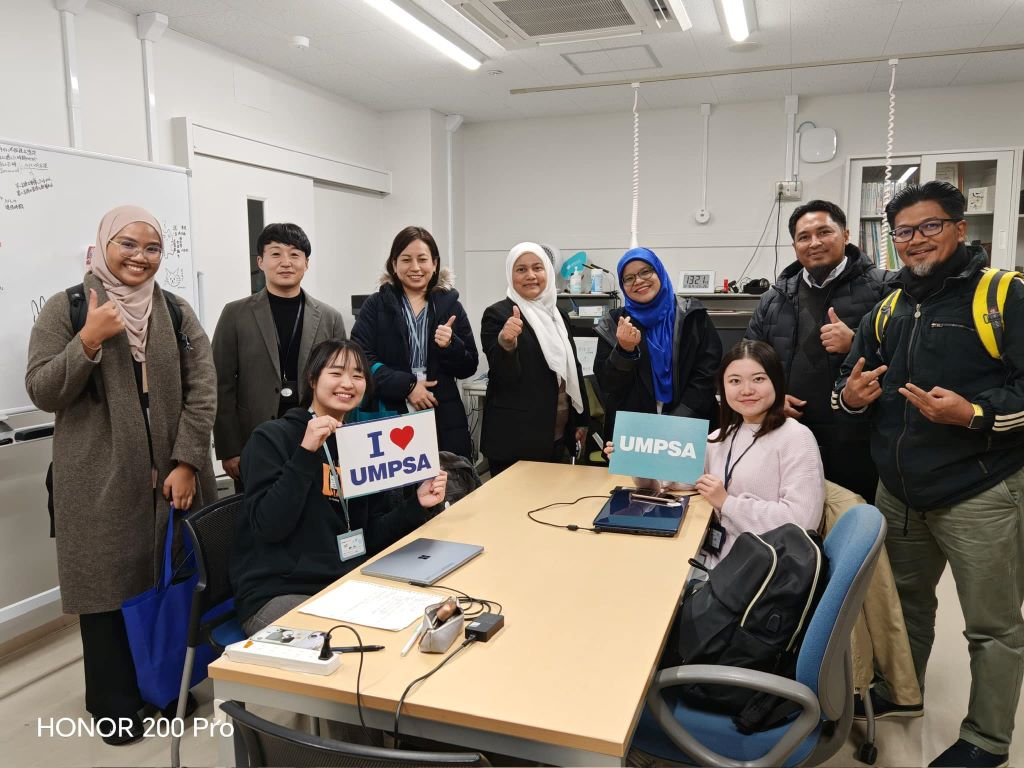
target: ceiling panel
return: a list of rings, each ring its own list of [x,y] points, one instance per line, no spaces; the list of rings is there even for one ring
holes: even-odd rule
[[[718,102],[762,100],[780,98],[793,92],[791,86],[791,73],[787,71],[773,71],[739,75],[717,76],[710,79]]]
[[[949,85],[966,62],[967,57],[958,56],[929,59],[916,59],[902,60],[897,64],[896,81],[896,91],[917,88],[943,87]],[[891,69],[887,63],[879,63],[868,90],[875,91],[888,91],[891,78]]]
[[[172,20],[172,26],[174,30],[232,51],[239,52],[250,58],[256,58],[258,49],[256,43],[261,42],[266,38],[278,35],[282,48],[288,45],[286,35],[278,33],[273,26],[262,23],[246,13],[234,10],[185,16]]]
[[[173,19],[177,17],[198,14],[212,13],[222,11],[232,10],[232,6],[225,0],[115,0],[111,3],[135,14],[150,12],[160,12]]]
[[[934,29],[904,30],[894,30],[885,49],[886,54],[901,54],[969,48],[979,46],[992,29],[990,24],[966,24],[953,27]]]
[[[961,85],[1019,81],[1024,79],[1024,51],[1012,51],[995,53],[977,54],[970,57],[953,82],[953,85]]]
[[[1018,0],[996,24],[984,41],[984,45],[999,45],[1017,43],[1024,41],[1024,0]]]
[[[792,74],[792,92],[801,95],[828,95],[836,93],[864,92],[868,90],[874,76],[877,64],[873,63],[846,65],[794,70]]]
[[[769,29],[762,28],[758,31],[751,34],[749,40],[758,44],[755,49],[738,52],[731,51],[728,47],[732,42],[728,35],[718,32],[709,35],[695,36],[695,43],[705,70],[710,71],[791,63],[791,36],[788,25]]]
[[[382,16],[378,16],[380,23],[369,17],[350,10],[337,0],[259,0],[227,0],[235,5],[238,10],[243,10],[259,20],[272,25],[282,32],[289,34],[299,34],[314,38],[320,36],[332,36],[341,34],[373,31],[390,23]]]
[[[792,35],[793,62],[831,60],[879,55],[883,52],[893,22],[898,12],[898,7],[872,5],[868,6],[855,6],[840,13],[823,13],[819,10],[793,10]]]
[[[903,0],[900,6],[900,11],[894,25],[894,31],[908,31],[954,27],[961,25],[984,24],[995,25],[1015,1],[1013,0]]]
[[[665,109],[683,106],[690,106],[703,103],[714,103],[718,100],[709,78],[698,79],[662,82],[658,83],[646,83],[641,85],[641,93],[644,100],[651,109]]]

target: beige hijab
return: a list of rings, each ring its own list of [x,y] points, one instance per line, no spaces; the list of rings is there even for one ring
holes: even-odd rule
[[[106,262],[106,246],[124,227],[136,222],[147,223],[155,229],[163,246],[162,232],[159,222],[147,210],[134,206],[120,206],[106,213],[100,222],[97,238],[97,250],[92,262],[92,272],[99,278],[109,298],[115,305],[123,318],[132,356],[138,362],[145,362],[149,319],[152,309],[152,300],[156,272],[150,279],[138,286],[126,286],[113,275]]]

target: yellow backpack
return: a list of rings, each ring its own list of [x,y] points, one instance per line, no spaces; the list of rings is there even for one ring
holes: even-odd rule
[[[995,359],[1000,359],[1003,345],[1003,313],[1010,284],[1015,277],[1024,277],[1020,272],[992,268],[985,268],[975,290],[972,305],[972,314],[976,330],[986,351]],[[896,289],[883,300],[874,319],[876,341],[881,345],[885,330],[902,293],[902,289]]]

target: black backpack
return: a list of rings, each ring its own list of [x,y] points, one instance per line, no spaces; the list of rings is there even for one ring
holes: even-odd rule
[[[69,313],[73,336],[79,333],[85,325],[88,309],[88,302],[83,282],[65,289],[69,304]],[[168,291],[162,291],[176,336],[181,346],[188,350],[192,349],[189,339],[182,331],[183,316],[177,297]],[[53,466],[52,460],[48,467],[45,481],[48,497],[48,509],[50,521],[49,538],[55,538],[54,506],[53,499]],[[99,392],[94,378],[91,375],[86,390],[94,400],[99,400]]]
[[[758,670],[794,678],[798,650],[808,623],[827,582],[828,564],[819,535],[791,523],[762,534],[740,533],[728,554],[686,595],[680,608],[674,643],[669,650],[669,660],[681,664],[715,664]],[[687,705],[732,715],[737,728],[744,733],[766,730],[789,718],[800,706],[779,697],[728,685],[692,684],[675,689]]]

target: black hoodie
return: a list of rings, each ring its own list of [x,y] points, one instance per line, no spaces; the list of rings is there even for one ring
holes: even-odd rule
[[[289,594],[314,595],[424,522],[427,516],[413,492],[389,491],[349,500],[349,516],[352,530],[363,529],[368,554],[342,562],[336,537],[348,531],[340,502],[328,497],[328,464],[324,452],[312,453],[300,446],[311,413],[302,408],[292,408],[280,419],[269,421],[257,428],[241,453],[241,469],[245,484],[244,512],[237,518],[230,571],[240,622],[250,618],[273,597]],[[332,457],[338,459],[333,435],[328,442]]]

